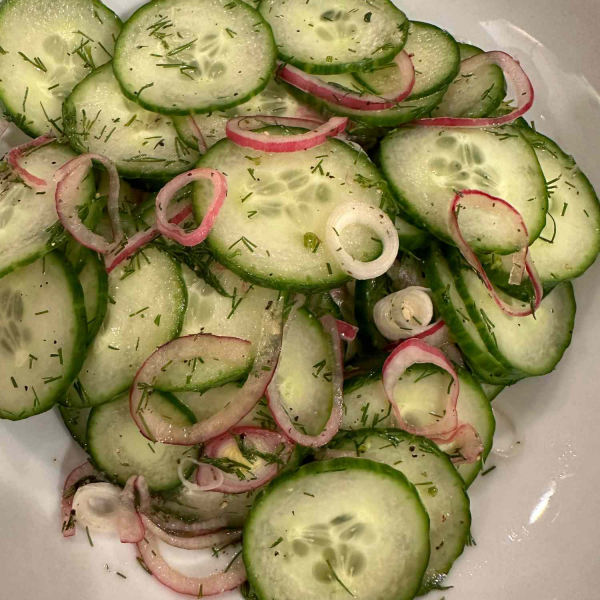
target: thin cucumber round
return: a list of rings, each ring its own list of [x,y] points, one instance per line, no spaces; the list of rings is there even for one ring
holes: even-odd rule
[[[90,252],[78,277],[83,290],[86,313],[88,334],[86,343],[90,344],[100,329],[104,320],[106,314],[108,303],[108,276],[103,261],[99,258],[97,254]]]
[[[380,332],[375,323],[373,315],[373,308],[377,302],[393,292],[391,285],[391,280],[385,274],[375,279],[356,281],[355,288],[355,316],[359,327],[358,336],[366,350],[382,352],[390,343]]]
[[[170,491],[181,486],[178,471],[179,462],[185,457],[197,458],[199,450],[195,447],[177,446],[151,441],[144,437],[130,415],[128,393],[113,402],[93,408],[88,419],[87,432],[87,442],[90,455],[95,466],[110,479],[123,486],[131,475],[143,475],[151,491],[156,492]],[[155,391],[150,397],[148,410],[157,410],[176,425],[184,426],[193,424],[188,411],[182,408],[176,399],[171,395]],[[183,472],[188,477],[195,468],[191,462]]]
[[[429,558],[429,518],[416,490],[403,474],[389,466],[362,459],[346,458],[308,464],[295,471],[282,475],[270,483],[255,501],[244,530],[243,556],[249,581],[260,600],[296,600],[300,589],[304,600],[342,600],[351,595],[357,599],[384,600],[410,600],[418,592]]]
[[[503,385],[513,383],[520,378],[504,367],[491,355],[476,326],[469,316],[465,303],[458,291],[454,277],[445,256],[448,251],[448,247],[443,247],[437,243],[432,243],[428,252],[425,257],[425,263],[427,279],[432,290],[435,307],[442,317],[473,370],[481,380],[494,385]]]
[[[333,401],[333,389],[331,373],[333,360],[331,344],[328,336],[319,320],[306,309],[302,308],[291,315],[285,329],[278,365],[271,384],[277,388],[281,397],[282,404],[295,428],[304,435],[315,436],[322,432],[331,413]]]
[[[480,384],[486,396],[490,402],[494,400],[505,388],[507,386],[498,385],[494,385],[482,382]]]
[[[122,22],[115,14],[98,0],[71,0],[61,3],[59,10],[55,3],[35,0],[6,0],[0,8],[0,99],[12,121],[33,138],[52,131],[57,137],[63,134],[61,107],[63,100],[68,96],[75,85],[93,69],[109,61],[114,51],[114,41],[119,34]]]
[[[84,358],[87,333],[83,293],[77,277],[69,263],[59,254],[54,252],[12,274],[0,279],[0,373],[0,418],[12,420],[23,419],[49,410],[59,397],[63,395],[80,370]]]
[[[394,221],[394,225],[398,233],[400,249],[410,252],[413,252],[422,248],[428,244],[430,237],[428,232],[415,226],[400,215],[396,215]]]
[[[263,0],[259,6],[259,10],[273,30],[280,59],[310,73],[344,73],[368,69],[381,64],[387,64],[403,49],[407,38],[408,22],[405,14],[389,0],[368,3],[363,0],[346,0],[342,3],[334,0],[322,0],[308,3],[304,0]]]
[[[77,382],[80,391],[76,394],[69,394],[69,406],[74,407],[87,407],[102,404],[110,401],[130,386],[138,369],[144,361],[157,347],[178,336],[186,309],[186,292],[179,266],[161,251],[150,248],[135,256],[131,261],[116,268],[109,275],[109,305],[102,327],[91,344]],[[155,294],[159,288],[161,293]]]
[[[552,372],[571,342],[574,325],[576,306],[573,288],[569,281],[558,285],[545,297],[533,316],[523,317],[514,317],[502,311],[493,300],[482,282],[474,272],[462,269],[457,277],[457,288],[465,303],[470,317],[475,324],[490,353],[503,365],[527,376],[539,376]],[[514,300],[514,305],[521,309],[529,306],[528,302]],[[509,300],[510,296],[504,295],[504,300]]]
[[[244,103],[264,89],[275,70],[276,50],[271,29],[256,10],[240,0],[154,0],[138,9],[125,24],[116,44],[113,68],[125,95],[148,110],[165,114],[182,115],[197,112],[203,113],[230,108]]]
[[[73,148],[82,153],[90,152],[102,154],[113,161],[122,176],[132,178],[168,178],[192,168],[198,157],[198,153],[187,146],[179,136],[171,118],[148,111],[124,96],[114,75],[111,62],[92,72],[78,84],[63,105],[63,120],[65,132]]]
[[[422,127],[407,127],[396,130],[382,141],[380,155],[381,167],[403,209],[432,233],[446,241],[450,241],[447,222],[448,207],[459,190],[475,189],[506,200],[519,211],[527,227],[531,244],[539,236],[544,226],[548,200],[546,182],[533,148],[516,127],[481,129]],[[509,254],[515,251],[517,245],[512,220],[505,222],[488,213],[462,207],[460,219],[462,233],[476,251]]]
[[[410,55],[415,71],[415,84],[407,102],[428,96],[449,85],[455,79],[460,67],[460,56],[459,47],[454,38],[447,32],[434,25],[411,20],[408,37],[404,50]],[[380,66],[368,71],[358,72],[353,74],[356,80],[374,93],[387,97],[396,90],[401,89],[402,83],[398,66],[394,63]]]
[[[1,183],[0,211],[0,277],[36,260],[59,245],[64,238],[63,229],[58,220],[55,203],[55,185],[51,184],[47,190],[37,192],[14,176],[10,176]],[[22,166],[35,176],[51,182],[55,170],[76,156],[71,149],[57,142],[37,148],[21,161]],[[95,190],[93,174],[89,175],[79,187],[78,205],[84,206],[90,202]]]
[[[61,417],[66,427],[73,438],[82,448],[87,451],[87,425],[88,419],[91,409],[72,409],[61,405],[57,405]]]
[[[321,112],[324,116],[329,117],[337,115],[349,117],[354,121],[368,127],[395,127],[417,119],[430,113],[442,100],[445,88],[425,98],[401,102],[396,107],[379,111],[364,111],[342,107],[304,92],[292,86],[288,86],[289,91],[301,101]],[[321,76],[324,81],[337,83],[355,92],[360,91],[361,87],[357,87],[357,80],[350,74],[338,75]]]
[[[182,140],[191,148],[198,149],[197,133],[190,123],[190,119],[193,119],[202,136],[207,148],[211,147],[217,142],[226,137],[226,124],[230,118],[247,115],[261,115],[283,117],[296,117],[311,116],[313,111],[291,94],[288,89],[273,79],[268,84],[264,90],[243,104],[227,110],[214,111],[207,114],[196,114],[183,117],[173,116],[173,122]]]
[[[425,438],[413,435],[398,429],[364,429],[350,433],[343,433],[330,444],[330,448],[337,450],[355,451],[360,458],[388,465],[403,473],[417,490],[430,518],[430,542],[431,552],[428,566],[419,591],[419,596],[440,587],[455,561],[462,553],[470,533],[471,521],[470,505],[463,481],[449,458],[433,443]]]
[[[458,76],[449,87],[440,105],[433,110],[432,117],[481,118],[490,115],[498,108],[506,96],[507,90],[506,83],[502,69],[496,65],[484,65],[472,71]],[[484,51],[476,47],[464,44],[459,44],[461,62]]]
[[[263,287],[312,291],[336,288],[350,279],[339,266],[334,254],[325,244],[325,228],[329,216],[336,206],[349,200],[385,207],[392,200],[378,171],[365,154],[337,139],[331,139],[318,147],[295,154],[292,161],[288,154],[259,152],[238,146],[228,140],[220,141],[201,157],[198,166],[218,169],[227,175],[228,199],[221,210],[208,239],[208,245],[218,261],[246,280]],[[371,260],[380,254],[381,244],[375,241],[370,230],[361,226],[350,226],[340,233],[341,245],[362,260]],[[205,182],[195,182],[194,187],[194,210],[196,218],[199,223],[211,202],[212,190]],[[288,130],[276,127],[266,131],[281,134]]]

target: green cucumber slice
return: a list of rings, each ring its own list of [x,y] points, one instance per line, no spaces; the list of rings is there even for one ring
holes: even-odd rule
[[[520,378],[505,368],[492,356],[468,313],[466,305],[458,291],[454,277],[445,256],[448,251],[447,247],[443,247],[436,242],[431,244],[430,248],[425,257],[425,263],[427,279],[432,290],[434,303],[436,308],[449,328],[460,349],[467,358],[470,365],[481,380],[491,384],[511,384]]]
[[[330,0],[308,3],[304,0],[263,0],[259,6],[259,10],[273,30],[280,59],[310,73],[342,73],[363,70],[382,64],[387,64],[402,50],[406,42],[408,25],[406,15],[389,0],[367,3],[362,0],[346,0],[342,3]]]
[[[472,72],[457,77],[449,87],[440,105],[433,110],[432,117],[479,118],[489,116],[500,106],[507,93],[507,86],[502,69],[496,65],[486,65],[480,67]],[[459,43],[461,61],[484,52],[477,47]]]
[[[425,98],[401,102],[396,107],[379,111],[361,111],[340,106],[306,93],[292,86],[288,86],[289,91],[302,102],[313,107],[327,117],[338,115],[345,116],[362,125],[369,127],[395,127],[417,119],[430,113],[441,101],[445,92],[445,88]],[[336,83],[355,92],[361,90],[355,78],[350,74],[338,75],[321,76],[324,81]]]
[[[293,472],[285,474],[272,481],[255,501],[244,530],[243,556],[250,583],[261,600],[296,600],[300,589],[304,600],[342,600],[349,595],[376,600],[408,600],[413,598],[419,589],[429,558],[429,519],[416,490],[403,474],[389,466],[368,460],[347,458],[308,464]]]
[[[256,10],[240,0],[154,0],[138,9],[125,24],[115,46],[114,71],[125,95],[148,110],[168,114],[180,115],[226,109],[243,103],[262,91],[275,71],[276,51],[271,29]]]
[[[583,274],[595,261],[600,251],[600,203],[591,183],[581,171],[572,157],[568,155],[552,140],[528,127],[523,126],[521,131],[534,148],[549,186],[549,205],[546,223],[541,235],[530,247],[530,254],[545,288],[551,288],[559,282],[573,279]],[[500,279],[502,286],[510,292],[511,288],[508,284],[510,270],[505,257],[497,257],[490,267]]]
[[[330,444],[333,454],[336,450],[355,451],[360,458],[388,465],[403,473],[416,488],[430,518],[430,542],[431,552],[428,566],[419,591],[419,596],[440,587],[455,561],[462,553],[470,533],[471,521],[470,505],[463,481],[449,458],[433,443],[426,438],[412,435],[398,429],[365,429],[350,433],[343,433]]]
[[[87,429],[87,441],[90,455],[95,466],[113,481],[123,486],[131,475],[144,475],[151,491],[162,492],[178,488],[182,485],[178,475],[178,465],[184,457],[197,458],[199,450],[195,447],[176,446],[150,441],[142,435],[130,415],[128,393],[115,401],[92,409],[89,417]],[[155,391],[149,401],[153,410],[159,411],[177,425],[185,426],[193,423],[187,411],[182,409],[177,400],[171,395]],[[184,471],[186,477],[190,476],[195,466],[191,463]]]
[[[0,277],[36,260],[59,245],[64,239],[62,227],[59,223],[55,203],[55,185],[50,185],[46,191],[37,192],[14,177],[10,176],[1,183],[0,208]],[[21,161],[22,166],[34,175],[51,183],[55,170],[76,156],[71,149],[57,142],[36,148]],[[92,199],[95,189],[93,176],[89,175],[80,187],[80,198],[77,204],[86,205]]]
[[[375,323],[373,316],[373,308],[377,302],[392,293],[391,280],[385,274],[375,279],[367,280],[357,280],[355,286],[355,313],[357,321],[359,327],[358,336],[366,350],[383,351],[390,343],[379,331]]]
[[[262,153],[238,146],[229,140],[221,140],[202,157],[197,166],[215,168],[228,175],[228,200],[223,207],[208,238],[208,245],[218,261],[247,281],[268,288],[301,290],[310,292],[338,287],[351,278],[339,267],[335,257],[325,244],[325,227],[330,214],[340,204],[349,200],[385,207],[392,201],[377,169],[364,153],[337,139],[331,139],[322,145],[290,157],[280,153]],[[373,260],[382,249],[369,229],[356,225],[345,229],[340,235],[342,245],[363,260]],[[194,210],[197,221],[201,221],[211,200],[212,190],[201,181],[194,184]],[[280,134],[285,130],[275,126],[266,131]],[[317,243],[311,243],[316,235]]]
[[[319,320],[305,308],[301,308],[291,315],[284,332],[281,351],[277,367],[271,384],[278,389],[282,404],[295,428],[304,435],[315,436],[322,432],[331,414],[333,402],[333,386],[331,380],[331,372],[333,361],[331,343],[328,336]]]
[[[494,400],[505,388],[507,386],[498,385],[494,385],[483,382],[480,384],[486,396],[490,402]]]
[[[262,115],[284,117],[298,117],[309,116],[313,112],[274,79],[268,83],[266,88],[247,102],[231,109],[216,111],[206,114],[199,114],[183,117],[173,116],[173,122],[182,140],[191,148],[198,149],[198,139],[189,121],[192,117],[201,133],[208,149],[226,136],[225,128],[228,120],[236,116],[251,115]]]
[[[108,303],[108,276],[103,261],[99,258],[97,254],[90,252],[87,256],[83,268],[78,276],[83,290],[87,321],[87,328],[88,332],[87,341],[88,345],[90,344],[100,329],[104,320],[106,314]]]
[[[57,405],[61,417],[66,427],[73,438],[83,449],[87,451],[87,423],[91,409],[73,409],[65,407],[61,405]]]
[[[114,41],[119,34],[122,22],[114,13],[98,0],[72,0],[62,3],[59,11],[54,3],[42,2],[35,0],[8,0],[0,7],[0,38],[2,42],[2,50],[0,58],[0,97],[10,118],[26,133],[34,137],[41,136],[50,130],[58,136],[63,134],[61,110],[62,103],[74,87],[91,70],[110,60],[114,49]]]
[[[74,407],[94,406],[110,401],[130,386],[137,371],[143,362],[156,348],[177,336],[181,328],[186,306],[186,294],[179,267],[172,259],[154,248],[148,248],[127,264],[120,265],[109,274],[109,305],[102,327],[89,347],[88,356],[82,368],[77,382],[80,392],[69,394],[69,406]],[[158,295],[155,290],[162,290]]]
[[[539,236],[544,226],[548,197],[544,176],[533,149],[517,128],[508,126],[498,129],[481,129],[422,127],[405,127],[394,131],[382,140],[380,154],[381,168],[403,209],[432,233],[446,241],[450,241],[447,223],[448,210],[457,190],[476,189],[506,200],[519,211],[527,227],[531,244]],[[514,230],[506,227],[495,217],[480,210],[461,211],[461,231],[475,251],[509,254],[515,251]]]
[[[59,254],[54,252],[0,280],[0,373],[0,418],[12,420],[23,419],[49,410],[73,381],[81,367],[85,354],[85,346],[87,334],[83,294],[76,276],[69,263]]]
[[[108,63],[91,73],[76,86],[63,105],[63,120],[65,132],[73,148],[82,153],[99,153],[114,161],[119,172],[123,177],[138,178],[170,178],[177,174],[192,168],[198,157],[198,152],[190,149],[179,136],[170,118],[146,110],[123,95],[113,71],[112,64]]]
[[[469,316],[475,324],[490,353],[503,365],[528,376],[537,376],[549,373],[555,368],[570,344],[574,325],[576,306],[573,288],[570,282],[564,282],[556,286],[542,301],[534,316],[524,317],[513,317],[503,312],[494,301],[476,273],[462,269],[457,276],[457,286],[467,308]],[[514,304],[520,308],[530,306],[527,302],[514,300]],[[510,301],[510,297],[498,291],[506,301]]]
[[[416,21],[411,21],[407,40],[404,50],[411,56],[415,71],[415,85],[407,102],[428,96],[449,85],[457,75],[460,67],[460,56],[459,47],[454,38],[447,32],[434,25]],[[376,94],[387,97],[401,86],[399,70],[395,63],[385,64],[370,70],[353,74],[357,81]]]

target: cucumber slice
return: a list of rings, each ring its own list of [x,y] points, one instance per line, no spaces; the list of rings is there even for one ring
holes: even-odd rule
[[[236,116],[251,115],[266,115],[282,117],[298,117],[309,116],[312,112],[283,86],[273,78],[263,91],[245,103],[231,109],[204,114],[197,114],[192,116],[205,141],[207,148],[212,147],[217,142],[226,137],[225,128],[228,120]],[[198,141],[194,131],[190,125],[190,116],[180,117],[174,116],[173,122],[182,140],[191,148],[198,149]]]
[[[58,405],[57,406],[61,417],[69,432],[77,443],[85,450],[87,451],[87,423],[91,409],[73,409]]]
[[[573,288],[570,282],[564,282],[556,286],[549,295],[545,296],[534,316],[524,317],[513,317],[503,312],[494,301],[476,273],[462,269],[457,276],[457,288],[465,303],[470,317],[476,326],[490,353],[503,365],[528,376],[537,376],[547,374],[555,368],[570,344],[574,325],[576,306]],[[513,302],[520,307],[527,307],[529,303],[516,300]],[[504,295],[506,301],[510,300],[510,296]]]
[[[272,383],[279,391],[283,407],[288,413],[291,421],[296,429],[305,435],[316,436],[322,432],[330,416],[333,402],[333,386],[331,382],[331,366],[333,362],[331,343],[320,321],[305,308],[301,308],[294,313],[286,325],[282,343],[282,348]]]
[[[415,85],[407,102],[428,96],[449,85],[457,75],[460,67],[460,56],[459,47],[454,38],[447,32],[434,25],[411,20],[408,37],[404,50],[411,56],[415,71]],[[400,88],[402,84],[398,67],[394,62],[371,70],[353,74],[357,81],[376,94],[388,97],[392,93]]]
[[[358,336],[365,349],[373,351],[383,351],[390,343],[379,331],[375,323],[373,315],[373,308],[377,302],[394,291],[391,286],[391,280],[385,274],[375,279],[367,280],[357,280],[355,286],[355,312],[357,323],[359,327]]]
[[[527,227],[531,244],[538,237],[544,227],[548,198],[545,179],[533,149],[516,127],[481,129],[422,127],[404,127],[389,134],[381,143],[380,159],[383,172],[403,209],[432,233],[449,242],[447,215],[450,203],[456,194],[456,190],[477,189],[506,200],[519,211]],[[461,211],[461,226],[463,234],[477,251],[509,254],[515,251],[516,245],[512,225],[504,227],[495,216],[478,210]]]
[[[444,255],[449,249],[433,242],[425,258],[425,263],[427,279],[432,290],[435,307],[449,328],[454,338],[474,371],[482,381],[496,385],[513,383],[520,378],[505,368],[490,354],[475,325],[469,316],[466,305],[458,291],[453,274]]]
[[[227,174],[228,200],[223,207],[208,238],[209,247],[219,261],[247,281],[269,288],[314,291],[338,287],[351,278],[340,268],[334,255],[321,240],[325,240],[325,227],[330,214],[340,204],[349,199],[383,207],[393,201],[381,179],[379,172],[364,153],[337,139],[331,139],[317,147],[291,156],[279,153],[262,153],[238,146],[229,140],[221,140],[202,157],[197,166],[215,168]],[[342,245],[363,260],[371,260],[380,254],[381,244],[373,240],[373,233],[367,228],[357,225],[345,229],[340,235]],[[194,187],[194,212],[199,223],[211,201],[212,189],[203,182],[195,182]],[[266,130],[278,134],[290,130],[274,127]],[[315,235],[319,241],[318,246],[308,243]]]
[[[275,71],[276,51],[271,30],[258,12],[247,4],[239,0],[154,0],[138,9],[127,21],[116,43],[113,67],[124,94],[148,110],[168,114],[180,115],[226,109],[244,103],[264,89]]]
[[[0,98],[12,120],[26,133],[34,137],[41,136],[50,130],[56,135],[62,135],[61,106],[64,99],[78,82],[91,70],[110,60],[121,25],[120,19],[98,0],[68,0],[62,3],[58,11],[56,4],[34,0],[6,0],[0,8],[0,38],[2,42],[2,50],[0,58]]]
[[[96,467],[119,485],[124,486],[131,475],[144,475],[151,491],[162,492],[178,488],[182,485],[178,475],[178,467],[183,457],[198,458],[198,448],[171,445],[150,441],[142,435],[130,415],[128,393],[115,401],[92,409],[89,417],[87,429],[87,441],[91,458]],[[177,425],[184,426],[194,423],[187,410],[183,410],[176,399],[171,395],[155,391],[149,401],[152,410],[158,411]],[[194,466],[191,462],[184,472],[187,477],[191,475]]]
[[[52,251],[63,239],[63,230],[59,223],[55,203],[55,185],[51,185],[46,191],[37,192],[13,176],[10,176],[1,183],[0,208],[0,229],[2,233],[0,240],[0,277],[34,261],[45,254]],[[53,143],[37,148],[20,162],[24,168],[36,176],[51,183],[54,171],[77,155],[70,149],[58,143]],[[89,175],[80,187],[79,205],[85,205],[89,203],[95,191],[93,176]]]
[[[462,553],[470,533],[471,519],[469,500],[464,487],[464,483],[451,461],[435,444],[425,438],[412,435],[398,429],[364,429],[359,431],[341,435],[329,446],[337,450],[356,451],[360,458],[388,465],[403,473],[416,488],[429,516],[430,522],[430,541],[431,553],[428,566],[419,591],[419,596],[440,587],[455,561]]]
[[[344,396],[345,413],[342,424],[342,430],[356,430],[367,428],[383,429],[398,426],[382,384],[380,371],[374,371],[366,375],[358,376],[348,381],[345,387]],[[484,446],[482,460],[472,464],[461,464],[456,467],[467,487],[471,485],[491,451],[495,429],[495,421],[490,402],[477,381],[466,369],[458,369],[460,392],[457,408],[460,422],[472,425],[478,433]],[[446,373],[436,369],[431,365],[415,365],[407,371],[398,387],[398,395],[407,406],[421,404],[425,401],[436,407],[446,396],[451,377]]]
[[[65,132],[72,146],[80,153],[90,152],[102,154],[113,161],[122,176],[133,178],[169,178],[193,167],[198,157],[197,151],[191,150],[179,136],[170,118],[146,110],[124,96],[114,75],[111,62],[92,72],[76,86],[63,105],[63,120]]]
[[[429,559],[429,519],[416,490],[403,474],[389,466],[362,459],[337,459],[308,464],[271,482],[255,501],[244,530],[243,556],[250,583],[261,600],[296,600],[300,589],[304,600],[342,600],[350,594],[356,598],[411,600],[418,590]]]
[[[68,262],[60,254],[52,253],[0,280],[0,373],[0,418],[14,420],[26,418],[49,410],[71,383],[80,369],[85,355],[86,329],[85,311],[82,290],[76,276]]]
[[[273,30],[280,59],[310,73],[343,73],[368,69],[378,65],[389,63],[404,47],[407,37],[408,22],[405,14],[389,0],[367,3],[362,0],[346,0],[342,3],[330,0],[308,3],[304,0],[263,0],[259,6],[259,10]]]
[[[87,343],[90,344],[100,329],[107,311],[108,299],[108,276],[103,261],[99,258],[97,254],[90,252],[79,275],[79,280],[83,290],[87,321]]]
[[[540,236],[530,248],[531,257],[545,288],[551,288],[559,282],[575,278],[583,274],[595,261],[600,251],[600,203],[592,185],[581,171],[572,157],[568,155],[552,140],[528,127],[523,127],[521,131],[534,148],[549,186],[549,206],[546,224]],[[510,292],[512,286],[507,285],[511,267],[504,257],[497,257],[490,268],[497,273],[495,279],[500,276],[501,285]]]
[[[264,310],[268,303],[277,299],[278,292],[249,284],[227,269],[216,263],[212,263],[208,268],[212,276],[227,296],[223,295],[208,282],[200,278],[187,267],[183,267],[183,277],[187,287],[188,301],[186,313],[182,328],[181,336],[199,333],[209,333],[220,336],[233,337],[250,341],[253,345],[249,350],[249,360],[253,361],[261,332],[261,321]]]
[[[69,395],[70,407],[94,406],[110,401],[130,386],[137,371],[143,362],[156,348],[177,336],[181,328],[186,306],[186,293],[178,265],[166,255],[151,247],[139,254],[128,264],[121,265],[109,274],[109,305],[102,327],[89,348],[88,356],[81,370],[78,380],[79,392]]]
[[[507,386],[498,385],[494,385],[482,382],[480,385],[486,396],[490,402],[494,400],[505,388]]]
[[[431,112],[441,101],[445,92],[445,88],[425,98],[401,102],[396,107],[379,111],[361,111],[340,106],[306,93],[292,86],[288,86],[289,91],[293,94],[302,102],[313,107],[327,117],[338,115],[348,117],[358,123],[368,127],[395,127],[417,119]],[[336,83],[355,92],[360,90],[354,77],[350,74],[331,76],[323,76],[322,80]]]
[[[400,249],[410,252],[413,252],[422,248],[428,244],[430,237],[429,233],[416,227],[403,218],[397,215],[394,220],[394,225],[398,233]]]
[[[489,116],[500,106],[507,93],[507,86],[502,69],[496,65],[484,65],[465,75],[461,75],[452,82],[439,106],[433,110],[432,117],[479,118]],[[477,47],[459,43],[461,61],[484,52]]]

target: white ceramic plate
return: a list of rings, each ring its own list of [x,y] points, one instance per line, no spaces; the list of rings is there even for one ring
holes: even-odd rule
[[[526,381],[503,393],[493,404],[516,425],[519,452],[511,458],[491,457],[487,466],[498,465],[487,477],[478,479],[470,490],[476,547],[466,548],[447,581],[454,589],[430,594],[431,600],[481,600],[557,600],[598,598],[600,519],[596,518],[600,485],[598,462],[598,366],[600,362],[600,311],[599,262],[576,285],[578,307],[574,341],[555,373],[543,378]],[[23,422],[0,422],[0,599],[56,600],[60,598],[98,600],[142,597],[146,600],[166,600],[181,597],[160,585],[136,564],[134,548],[119,544],[115,538],[95,534],[92,549],[84,532],[66,541],[60,534],[59,494],[67,472],[84,460],[84,453],[70,440],[57,413],[53,412]],[[536,91],[536,105],[527,118],[534,118],[539,130],[549,135],[574,156],[595,185],[600,190],[600,72],[598,68],[600,7],[597,0],[428,0],[403,0],[402,7],[410,18],[433,22],[450,30],[459,40],[472,42],[488,50],[503,49],[519,59],[532,80]],[[111,0],[107,4],[125,18],[141,3]],[[3,152],[15,136],[1,142]],[[185,572],[199,573],[192,563]],[[234,593],[222,597],[227,600],[240,597]]]

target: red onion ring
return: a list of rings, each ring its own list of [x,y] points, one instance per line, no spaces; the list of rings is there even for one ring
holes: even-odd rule
[[[450,342],[450,332],[447,326],[443,320],[441,319],[433,323],[425,330],[407,339],[419,339],[425,341],[431,346],[438,349]],[[396,342],[392,343],[385,347],[385,352],[391,352],[407,340],[399,340]]]
[[[238,400],[204,421],[189,427],[178,427],[161,419],[160,415],[146,411],[142,418],[138,408],[143,398],[141,384],[152,385],[164,365],[171,360],[179,360],[196,357],[205,352],[208,344],[213,346],[212,352],[216,351],[229,353],[249,343],[235,338],[221,338],[207,334],[199,334],[176,339],[161,347],[151,355],[137,372],[130,393],[130,411],[142,434],[161,442],[178,445],[194,445],[207,441],[224,433],[245,417],[262,397],[273,376],[281,346],[283,299],[268,304],[263,317],[261,337],[252,369],[244,385],[239,391]]]
[[[179,477],[185,487],[195,492],[202,492],[215,491],[223,484],[225,475],[223,471],[208,465],[202,463],[192,458],[187,457],[182,459],[178,469],[179,473]],[[186,462],[192,462],[198,466],[196,479],[197,483],[195,484],[186,479],[183,472],[183,468]]]
[[[71,537],[76,534],[75,521],[72,512],[73,503],[76,489],[78,483],[87,478],[98,476],[96,471],[89,461],[87,461],[74,469],[67,477],[65,481],[61,498],[62,528],[62,533],[64,537]]]
[[[140,516],[137,512],[135,506],[135,486],[138,476],[132,475],[128,480],[121,494],[120,502],[117,515],[117,529],[122,543],[138,543],[143,539],[145,530]]]
[[[205,240],[209,234],[220,211],[227,194],[227,181],[224,175],[218,171],[205,168],[197,168],[177,176],[162,188],[156,198],[156,224],[159,232],[184,246],[196,246]],[[210,179],[214,187],[213,199],[200,225],[192,233],[186,233],[179,227],[169,221],[168,212],[170,201],[177,191],[190,183],[203,179]]]
[[[523,115],[532,107],[534,100],[534,90],[530,80],[518,62],[507,53],[498,51],[479,54],[462,61],[458,77],[471,73],[478,68],[485,65],[496,65],[500,67],[506,76],[512,83],[515,89],[517,101],[517,108],[507,115],[497,117],[477,118],[465,118],[443,117],[418,119],[411,124],[419,126],[454,127],[493,127],[511,123]]]
[[[344,321],[336,319],[336,324],[338,332],[342,340],[347,342],[351,342],[355,340],[359,329],[358,327]]]
[[[451,445],[455,447],[458,443],[458,447],[451,452],[452,456],[452,462],[455,464],[471,464],[478,461],[484,450],[483,444],[476,430],[469,424],[460,424],[456,431],[450,436],[431,439],[439,446]]]
[[[462,254],[469,264],[476,271],[498,306],[509,315],[516,317],[526,317],[532,315],[539,307],[543,298],[543,286],[541,280],[528,252],[528,235],[527,228],[519,212],[510,204],[504,200],[492,196],[477,190],[464,190],[457,193],[450,206],[448,220],[450,235]],[[523,239],[523,247],[516,254],[524,255],[525,269],[534,288],[535,298],[533,307],[523,310],[518,310],[500,298],[479,260],[462,235],[458,221],[457,206],[464,198],[475,199],[477,208],[482,208],[486,205],[493,210],[497,205],[506,209],[515,221],[515,229],[521,232]]]
[[[382,368],[384,390],[393,410],[400,428],[410,433],[430,438],[452,435],[458,427],[457,404],[459,393],[459,379],[454,367],[447,357],[439,350],[419,339],[412,338],[399,345],[386,360]],[[425,363],[434,364],[450,374],[454,382],[448,395],[448,402],[443,417],[432,424],[421,426],[413,426],[405,422],[399,406],[394,398],[394,390],[400,377],[412,365]]]
[[[146,516],[142,514],[141,519],[146,531],[171,546],[188,550],[197,550],[221,546],[229,543],[230,544],[241,540],[242,534],[242,530],[225,530],[210,534],[192,537],[187,537],[167,532],[162,529]]]
[[[289,64],[283,64],[278,71],[278,76],[289,84],[303,91],[333,104],[351,109],[366,111],[376,111],[389,109],[395,107],[409,96],[415,86],[415,70],[411,58],[405,51],[401,51],[392,61],[398,66],[403,84],[401,88],[389,97],[342,90],[338,87],[315,76],[307,73]]]
[[[354,297],[350,292],[346,286],[329,290],[329,294],[334,303],[337,305],[340,310],[342,316],[347,322],[354,319],[355,309],[355,302]]]
[[[192,130],[192,134],[198,143],[198,150],[201,155],[207,152],[208,148],[205,138],[193,115],[187,117],[189,126]]]
[[[54,180],[58,182],[55,195],[56,208],[61,224],[80,244],[101,254],[108,254],[119,246],[123,238],[123,232],[119,212],[119,196],[120,182],[118,172],[114,164],[110,159],[98,154],[83,154],[62,166],[54,175]],[[100,162],[107,169],[109,176],[109,195],[107,203],[107,210],[113,234],[113,242],[108,242],[101,236],[91,231],[83,222],[79,216],[79,195],[75,193],[77,188],[93,167],[93,160]]]
[[[206,577],[195,577],[187,576],[172,568],[164,559],[160,553],[156,538],[147,531],[145,538],[137,546],[141,557],[148,569],[160,583],[179,593],[192,596],[196,598],[210,596],[232,590],[241,585],[246,579],[246,572],[241,558],[236,559],[227,572],[215,573]]]
[[[237,439],[233,436],[238,436],[248,443],[250,448],[255,448],[264,453],[275,454],[279,448],[284,447],[279,454],[282,461],[288,462],[293,449],[293,444],[283,435],[277,432],[255,427],[240,426],[232,429],[220,436],[210,441],[204,449],[204,455],[210,458],[219,458],[224,456],[224,450],[233,445],[237,447]],[[259,488],[273,479],[278,474],[279,468],[278,463],[264,464],[259,471],[248,471],[248,478],[242,481],[235,475],[224,473],[224,481],[211,491],[226,493],[244,493]],[[211,468],[207,465],[201,465],[197,472],[198,484],[202,479],[203,466]]]
[[[333,352],[332,378],[333,396],[332,410],[329,418],[322,432],[315,436],[310,436],[302,433],[296,429],[287,411],[284,407],[281,395],[274,381],[269,386],[266,393],[270,410],[278,426],[289,439],[303,446],[316,448],[321,447],[330,442],[340,429],[343,415],[343,385],[344,375],[342,346],[336,320],[332,315],[324,315],[320,321],[331,340]],[[287,318],[290,324],[291,319]]]
[[[49,182],[33,175],[20,165],[20,160],[24,157],[28,150],[40,147],[56,141],[56,138],[51,134],[46,134],[26,143],[11,149],[8,155],[8,161],[14,173],[16,173],[25,184],[35,189],[40,189],[47,188],[50,184]],[[6,129],[5,127],[0,135],[2,135]]]
[[[300,119],[287,117],[259,116],[248,116],[236,117],[229,120],[226,127],[227,137],[240,146],[271,153],[286,153],[307,150],[325,143],[329,137],[335,137],[344,131],[348,123],[348,117],[334,117],[325,123],[311,119]],[[268,125],[278,125],[311,129],[310,132],[294,135],[272,135],[252,131]]]
[[[108,273],[109,273],[120,264],[129,258],[146,245],[158,237],[160,233],[156,224],[144,231],[141,231],[128,238],[126,243],[118,247],[116,250],[105,256],[105,266]],[[168,221],[177,225],[186,220],[192,213],[192,206],[189,204]]]

